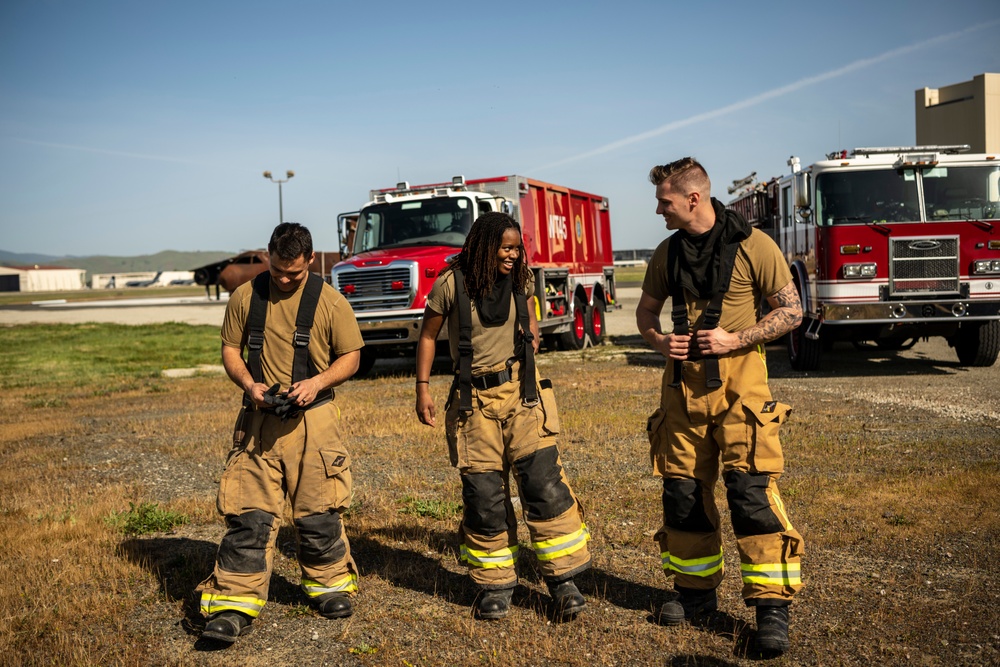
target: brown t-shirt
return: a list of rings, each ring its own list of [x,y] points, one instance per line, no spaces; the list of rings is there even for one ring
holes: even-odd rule
[[[294,352],[292,345],[296,317],[306,281],[294,292],[284,293],[271,282],[261,359],[264,384],[269,386],[279,382],[283,391],[290,387]],[[323,284],[311,331],[309,350],[310,356],[318,371],[323,372],[331,364],[331,350],[338,356],[361,348],[364,344],[353,310],[345,298],[329,284]],[[238,287],[230,296],[221,332],[223,345],[241,349],[246,345],[247,327],[253,284],[252,280]]]
[[[508,319],[503,325],[485,327],[481,324],[474,299],[471,304],[472,326],[471,336],[473,348],[472,371],[474,375],[489,371],[514,356],[514,333],[517,321],[515,302],[512,297]],[[454,274],[450,269],[442,273],[436,280],[428,297],[427,306],[430,310],[446,316],[451,357],[458,364],[459,313],[456,303],[456,294]],[[534,293],[533,275],[527,286],[527,296],[529,304]]]
[[[751,235],[741,243],[736,256],[733,273],[729,289],[724,297],[719,326],[727,332],[733,333],[750,328],[757,322],[757,313],[762,299],[774,294],[792,282],[792,277],[786,261],[780,250],[771,238],[758,229],[753,229]],[[669,238],[659,244],[654,252],[646,271],[642,287],[644,293],[659,301],[667,301],[671,296],[667,266],[667,253]],[[698,299],[688,291],[686,298],[689,319],[696,330],[700,324],[700,319],[708,303],[708,299]],[[669,310],[664,314],[669,320]]]

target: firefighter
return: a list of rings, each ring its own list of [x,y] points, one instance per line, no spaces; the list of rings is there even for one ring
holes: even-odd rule
[[[274,231],[269,242],[270,270],[234,290],[227,307],[222,330],[222,360],[229,378],[245,392],[218,495],[218,508],[229,528],[220,543],[214,573],[200,585],[202,611],[209,619],[201,636],[229,643],[248,632],[266,602],[277,534],[286,499],[290,499],[293,520],[297,535],[302,588],[314,608],[327,619],[351,616],[358,575],[341,518],[352,497],[351,459],[341,439],[340,414],[333,389],[356,373],[363,341],[351,307],[343,297],[308,268],[314,256],[311,235],[303,225],[282,222]]]
[[[716,589],[724,576],[720,519],[713,493],[721,469],[740,556],[744,603],[756,609],[756,649],[763,653],[780,653],[788,649],[788,610],[793,597],[801,588],[800,565],[804,542],[790,522],[776,484],[784,465],[777,430],[792,408],[771,399],[763,344],[795,329],[801,322],[801,304],[789,270],[779,249],[768,236],[711,197],[709,177],[703,167],[691,157],[651,169],[649,178],[656,187],[657,210],[674,234],[657,247],[647,268],[636,313],[637,326],[644,339],[667,359],[659,407],[647,423],[654,474],[663,478],[663,526],[656,534],[665,573],[673,576],[677,596],[661,606],[659,622],[674,626],[717,607]],[[672,298],[672,334],[662,333],[659,316],[667,298]],[[761,297],[767,300],[771,310],[758,320]]]
[[[451,354],[456,372],[445,408],[445,426],[451,462],[461,473],[464,512],[461,524],[461,556],[473,581],[481,590],[474,612],[481,619],[505,618],[517,579],[515,565],[518,555],[517,522],[511,498],[510,477],[513,472],[534,553],[552,598],[555,617],[568,621],[585,608],[585,600],[572,579],[590,566],[589,535],[582,511],[562,467],[556,443],[559,423],[551,382],[539,379],[533,364],[539,341],[537,320],[527,306],[534,290],[518,223],[506,213],[492,212],[481,215],[473,224],[462,250],[436,280],[427,302],[417,349],[416,410],[420,422],[434,427],[437,413],[428,386],[438,333],[447,320]]]

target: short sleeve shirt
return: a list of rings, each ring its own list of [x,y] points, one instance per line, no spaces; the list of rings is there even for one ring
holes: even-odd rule
[[[293,292],[281,292],[271,280],[261,360],[264,384],[270,386],[279,382],[283,391],[290,387],[294,352],[292,342],[298,309],[304,290],[306,280]],[[309,354],[319,373],[325,371],[331,363],[331,352],[338,356],[361,348],[364,344],[353,310],[345,298],[329,284],[323,284],[310,335]],[[228,303],[221,332],[223,345],[241,349],[245,348],[248,332],[247,327],[253,284],[252,280],[238,287],[233,293]]]
[[[475,375],[486,372],[513,357],[515,352],[516,306],[512,297],[508,319],[504,324],[485,328],[480,321],[475,302],[471,302],[472,326],[471,334],[473,347],[472,372]],[[451,357],[457,366],[459,358],[458,351],[459,329],[459,313],[456,303],[455,273],[449,269],[442,273],[435,282],[428,297],[427,306],[430,310],[446,316]],[[530,279],[527,288],[527,296],[530,304],[534,291],[534,282]]]
[[[755,324],[762,297],[767,297],[779,291],[792,281],[792,276],[784,257],[779,248],[767,234],[755,228],[749,237],[742,242],[736,256],[733,273],[729,289],[724,297],[719,326],[726,331],[732,333],[750,328]],[[649,296],[660,301],[666,301],[671,295],[667,265],[669,237],[656,248],[645,273],[642,289]],[[686,298],[689,319],[697,330],[704,311],[708,304],[708,299],[698,299],[688,291]]]

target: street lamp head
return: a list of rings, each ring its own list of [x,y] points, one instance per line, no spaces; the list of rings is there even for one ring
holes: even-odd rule
[[[272,175],[270,171],[264,171],[263,173],[263,177],[269,179],[270,179]]]
[[[286,173],[287,178],[289,179],[295,176],[294,171],[290,170],[289,169]]]

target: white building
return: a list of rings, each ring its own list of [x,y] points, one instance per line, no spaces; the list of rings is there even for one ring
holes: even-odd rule
[[[82,269],[76,269],[57,266],[31,265],[26,266],[0,267],[0,291],[11,292],[34,292],[80,290],[84,289],[86,271]]]

